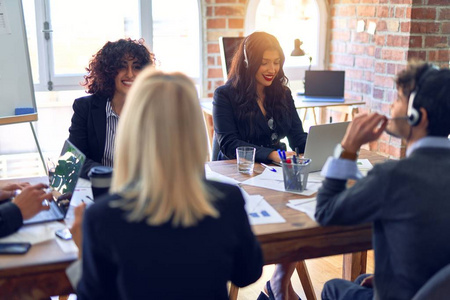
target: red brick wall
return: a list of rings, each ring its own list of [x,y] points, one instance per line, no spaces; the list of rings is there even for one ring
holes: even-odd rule
[[[393,79],[398,72],[404,68],[410,58],[417,57],[437,64],[441,66],[448,66],[450,41],[450,10],[448,0],[330,0],[331,14],[331,34],[330,69],[341,69],[346,70],[346,97],[366,100],[366,105],[361,111],[375,111],[386,115],[390,114],[390,104],[396,97],[396,91]],[[400,140],[384,134],[380,140],[371,144],[370,148],[393,157],[403,157],[406,149]],[[370,22],[376,22],[376,31],[373,36],[366,31],[357,33],[356,26],[358,20],[364,20],[366,24],[365,30]]]
[[[207,97],[212,97],[215,89],[224,83],[223,78],[218,40],[220,36],[243,36],[244,32],[244,20],[247,0],[202,0],[205,6],[206,16],[206,27],[205,31],[206,35],[206,62],[207,66],[205,71],[206,79],[204,82],[206,82],[203,93]]]
[[[396,91],[393,80],[396,74],[406,66],[408,59],[416,57],[447,67],[450,59],[450,11],[449,0],[326,0],[329,4],[331,17],[330,24],[330,51],[329,55],[330,69],[346,70],[346,98],[365,100],[366,104],[360,111],[374,111],[388,115],[390,111],[390,104],[396,97]],[[244,32],[244,22],[248,0],[201,0],[206,15],[205,19],[206,57],[204,96],[211,97],[215,89],[223,83],[218,40],[219,36],[242,36]],[[370,148],[393,157],[400,157],[404,155],[405,149],[401,141],[384,134],[379,141],[371,144]],[[376,30],[374,36],[366,32],[369,22],[376,22]],[[356,27],[358,19],[365,21],[365,31],[358,33]]]

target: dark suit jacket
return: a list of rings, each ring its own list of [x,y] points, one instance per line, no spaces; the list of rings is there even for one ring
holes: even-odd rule
[[[1,204],[0,205],[0,237],[3,237],[13,233],[21,227],[23,223],[22,215],[20,210],[17,205],[11,202],[6,202]]]
[[[100,165],[103,157],[106,139],[106,106],[107,98],[93,94],[93,95],[82,97],[75,100],[73,106],[74,113],[71,122],[71,126],[69,129],[69,141],[73,143],[78,149],[86,155],[86,160],[81,172],[81,177],[88,178],[87,174],[92,167]]]
[[[118,194],[110,195],[98,200],[86,210],[83,226],[83,274],[77,290],[78,299],[213,299],[228,299],[227,290],[227,280],[239,287],[245,286],[256,281],[262,273],[263,259],[259,243],[253,234],[244,208],[245,202],[238,187],[217,182],[207,181],[207,187],[217,190],[221,197],[212,202],[220,214],[218,218],[206,217],[195,226],[187,227],[173,227],[170,220],[164,224],[156,226],[147,224],[146,219],[139,222],[130,222],[125,219],[126,212],[120,208],[111,207],[110,202],[121,198]]]
[[[214,130],[220,147],[219,159],[232,159],[236,158],[236,148],[240,146],[251,146],[256,148],[255,160],[258,162],[269,162],[267,158],[270,153],[281,147],[272,145],[271,137],[272,133],[268,125],[265,117],[259,108],[255,105],[256,114],[255,125],[256,137],[251,140],[245,140],[244,135],[244,130],[238,126],[236,101],[237,97],[237,92],[231,85],[227,84],[216,89],[214,94],[213,109]],[[279,139],[286,137],[288,138],[291,149],[298,147],[300,152],[304,152],[307,136],[303,129],[301,121],[296,110],[290,89],[286,91],[289,110],[281,120],[275,120],[276,124],[276,129]]]

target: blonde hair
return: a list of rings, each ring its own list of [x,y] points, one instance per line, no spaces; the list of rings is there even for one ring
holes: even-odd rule
[[[204,182],[204,166],[207,155],[207,141],[205,127],[195,86],[189,78],[180,73],[165,73],[148,67],[139,74],[129,92],[118,127],[114,159],[114,171],[111,192],[120,194],[122,199],[111,203],[112,206],[120,207],[131,212],[127,215],[128,221],[140,221],[145,218],[149,225],[159,225],[171,220],[173,226],[190,227],[206,216],[218,217],[219,213],[212,204],[212,191],[208,191]]]

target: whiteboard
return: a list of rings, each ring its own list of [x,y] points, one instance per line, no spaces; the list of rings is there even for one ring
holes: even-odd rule
[[[23,122],[37,121],[37,111],[29,56],[22,4],[22,0],[0,0],[0,125]],[[25,114],[16,115],[16,110],[18,107],[22,112],[26,112],[31,109],[33,110]]]

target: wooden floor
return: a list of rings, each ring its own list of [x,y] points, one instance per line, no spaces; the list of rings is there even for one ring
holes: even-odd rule
[[[320,295],[324,284],[327,281],[334,278],[342,278],[342,266],[343,258],[342,254],[337,256],[332,256],[323,258],[307,260],[306,262],[309,273],[313,284],[317,299],[321,299]],[[268,265],[264,267],[263,274],[259,280],[253,284],[239,290],[238,296],[238,300],[256,300],[266,282],[270,279],[274,269],[274,265]],[[291,280],[295,291],[303,300],[307,299],[304,294],[297,274],[295,272]],[[369,251],[368,254],[367,269],[367,273],[373,273],[374,268],[373,257],[373,251]]]

